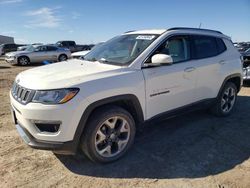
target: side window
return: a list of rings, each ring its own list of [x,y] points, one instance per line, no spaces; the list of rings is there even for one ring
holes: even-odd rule
[[[10,44],[6,44],[4,47],[5,49],[9,49],[10,48]]]
[[[226,52],[226,48],[227,49],[225,44],[223,40],[219,38],[216,38],[217,44],[217,46],[218,54],[223,53],[225,50]]]
[[[151,57],[156,54],[164,54],[169,55],[172,57],[173,61],[173,63],[176,63],[188,60],[190,59],[190,41],[188,36],[175,36],[170,38],[166,41],[155,51]],[[147,63],[149,63],[148,61]],[[150,59],[151,61],[151,58]]]
[[[39,51],[42,52],[43,51],[47,51],[47,47],[45,46],[40,46],[36,48],[38,52]]]
[[[47,46],[47,51],[56,51],[58,49],[55,47],[51,46]]]
[[[74,46],[75,43],[73,41],[69,41],[68,44],[70,46]]]
[[[64,46],[68,46],[68,43],[64,41],[64,42],[61,43],[63,47]]]
[[[197,59],[206,58],[218,55],[217,48],[217,42],[215,37],[205,36],[193,36],[194,53],[194,57],[192,58]]]
[[[17,46],[15,44],[11,44],[10,43],[9,48],[15,48]]]

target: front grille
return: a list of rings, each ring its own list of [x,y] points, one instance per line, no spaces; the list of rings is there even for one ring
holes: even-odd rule
[[[21,86],[15,82],[14,82],[11,92],[13,97],[19,102],[23,104],[26,104],[31,101],[33,96],[35,92],[36,91],[25,88]]]

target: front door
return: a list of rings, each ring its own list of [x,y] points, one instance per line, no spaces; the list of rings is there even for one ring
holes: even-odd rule
[[[173,36],[165,41],[149,58],[145,63],[145,65],[150,65],[151,57],[155,54],[166,54],[171,56],[173,60],[173,64],[169,65],[160,65],[156,67],[152,66],[145,66],[143,69],[143,73],[145,78],[146,90],[146,102],[147,100],[146,109],[147,119],[148,119],[158,114],[184,106],[195,102],[195,98],[194,96],[195,92],[196,76],[196,62],[191,60],[190,51],[190,42],[189,37],[185,36]]]

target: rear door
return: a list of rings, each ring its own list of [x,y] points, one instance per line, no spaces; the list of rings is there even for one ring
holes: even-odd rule
[[[221,75],[222,75],[220,71],[223,70],[223,66],[225,65],[226,61],[223,54],[226,50],[226,47],[222,39],[210,36],[193,35],[192,37],[193,51],[193,55],[192,53],[193,58],[196,62],[197,66],[197,81],[195,97],[197,101],[205,99],[215,98],[221,85]]]
[[[147,66],[142,69],[145,78],[146,86],[146,98],[147,104],[146,108],[147,118],[150,118],[158,114],[181,107],[195,102],[194,93],[196,82],[196,67],[195,61],[191,60],[191,51],[190,38],[187,36],[178,36],[178,35],[170,38],[165,41],[146,61]],[[154,54],[166,54],[171,56],[174,61],[172,65],[165,65],[154,67],[150,67],[151,59]]]
[[[47,53],[46,57],[47,55],[47,60],[52,61],[57,61],[58,59],[58,54],[57,49],[59,48],[52,46],[47,46]]]

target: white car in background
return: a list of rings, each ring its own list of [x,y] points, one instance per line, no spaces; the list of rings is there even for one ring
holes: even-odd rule
[[[71,56],[72,58],[79,59],[81,57],[85,56],[86,55],[92,50],[99,46],[103,44],[105,42],[101,42],[97,44],[91,48],[91,50],[86,50],[72,53]]]
[[[90,52],[90,50],[85,50],[83,51],[75,52],[71,54],[71,57],[77,59],[81,57],[86,55],[86,54]]]

